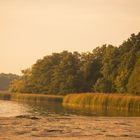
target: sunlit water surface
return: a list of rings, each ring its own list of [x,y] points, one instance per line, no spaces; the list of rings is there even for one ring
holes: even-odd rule
[[[1,100],[0,101],[0,117],[9,117],[13,116],[24,115],[29,113],[29,109],[27,105],[20,104],[16,102],[4,100],[5,101]]]
[[[140,116],[140,112],[130,112],[126,111],[106,110],[81,110],[71,109],[63,107],[61,103],[57,102],[39,102],[41,103],[29,102],[27,103],[3,100],[0,100],[0,117],[7,117],[23,115],[33,115],[50,116],[69,116],[73,115],[88,116],[113,116],[118,117],[122,116],[124,117],[133,116],[135,117]]]

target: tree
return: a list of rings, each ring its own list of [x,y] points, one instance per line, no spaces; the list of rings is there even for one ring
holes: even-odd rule
[[[139,35],[136,35],[132,34],[130,38],[121,45],[120,46],[118,49],[119,49],[119,55],[120,61],[118,65],[119,65],[119,67],[117,71],[118,74],[117,75],[115,80],[114,81],[116,88],[117,92],[119,92],[123,93],[127,92],[127,86],[129,78],[130,77],[133,70],[136,62],[137,60],[137,56],[139,56],[140,54],[140,33],[137,34]]]
[[[128,82],[127,89],[129,93],[134,93],[132,94],[140,95],[140,56],[137,62],[131,75]]]
[[[130,38],[125,41],[118,47],[110,45],[103,45],[100,47],[95,48],[92,52],[84,53],[80,54],[77,52],[72,52],[64,51],[60,53],[54,53],[51,55],[46,56],[42,59],[39,60],[29,69],[22,71],[23,75],[17,80],[13,81],[11,88],[13,91],[35,93],[61,94],[65,94],[77,92],[101,92],[110,93],[114,92],[123,93],[130,92],[134,94],[139,94],[139,72],[140,40],[140,33],[136,34],[138,35],[132,34]]]
[[[107,80],[103,78],[99,78],[101,79],[98,79],[96,83],[93,87],[93,90],[97,92],[105,93],[109,93],[112,92],[111,89],[112,84],[111,81]]]
[[[75,52],[76,53],[70,53],[66,51],[65,51],[61,53],[62,58],[59,63],[55,68],[53,72],[53,74],[50,85],[49,89],[49,93],[63,94],[77,92],[82,92],[83,86],[84,88],[83,83],[82,74],[80,70],[80,65],[79,54]]]

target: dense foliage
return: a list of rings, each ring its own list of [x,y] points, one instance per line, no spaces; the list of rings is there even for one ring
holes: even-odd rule
[[[42,59],[37,61],[32,67],[32,68],[22,71],[23,75],[20,79],[13,81],[11,86],[11,90],[15,92],[41,93],[56,94],[61,94],[87,92],[99,92],[110,93],[114,92],[123,93],[130,93],[140,95],[140,33],[136,34],[138,35],[132,34],[130,38],[122,43],[119,47],[117,47],[110,45],[105,45],[96,48],[91,52],[79,54],[78,52],[72,52],[64,51],[60,53],[54,53],[51,55],[47,56]]]
[[[14,74],[8,74],[0,73],[0,90],[8,90],[9,88],[10,82],[13,80],[18,78],[18,76]]]

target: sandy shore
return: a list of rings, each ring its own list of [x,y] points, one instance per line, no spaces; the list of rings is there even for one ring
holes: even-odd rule
[[[17,116],[19,117],[0,118],[0,140],[136,140],[140,139],[140,117],[135,118],[122,117],[116,118],[118,117],[79,117],[75,116],[69,117],[66,116],[62,117],[43,117],[21,116]]]

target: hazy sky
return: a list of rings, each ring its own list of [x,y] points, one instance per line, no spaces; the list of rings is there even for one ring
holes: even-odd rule
[[[140,0],[0,0],[0,72],[10,73],[15,73],[19,74],[21,70],[29,67],[34,64],[36,60],[44,56],[53,52],[60,52],[64,50],[84,52],[87,51],[92,51],[94,47],[100,46],[105,43],[110,44],[117,45],[121,44],[123,40],[127,39],[131,33],[138,33],[140,30]]]

